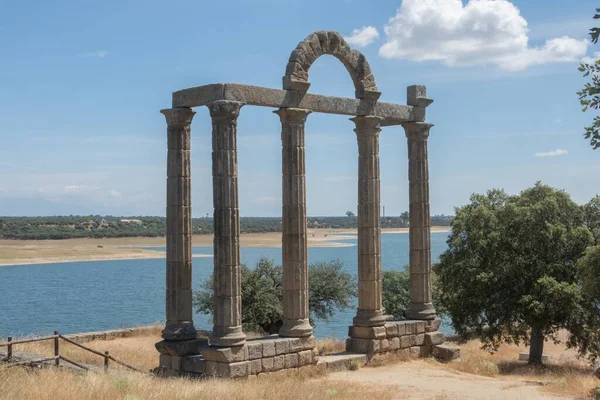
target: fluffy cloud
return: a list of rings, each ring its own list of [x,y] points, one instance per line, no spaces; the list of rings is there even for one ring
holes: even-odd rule
[[[354,29],[351,35],[343,37],[348,44],[354,45],[358,47],[363,47],[367,46],[372,43],[379,38],[379,33],[375,27],[369,26],[364,26],[359,29]]]
[[[97,50],[99,51],[89,52],[85,54],[85,55],[89,57],[93,57],[104,58],[107,56],[108,56],[109,52],[105,50]]]
[[[555,157],[567,154],[569,152],[563,149],[558,149],[553,151],[547,152],[537,152],[533,155],[536,157]]]
[[[589,56],[583,57],[582,62],[585,63],[589,64],[593,64],[598,60],[600,60],[600,52],[594,52],[592,56],[590,58]]]
[[[470,0],[465,4],[460,0],[403,0],[396,14],[385,27],[387,42],[379,50],[380,55],[387,58],[406,59],[416,61],[440,61],[449,66],[495,65],[506,70],[522,70],[535,65],[557,62],[579,62],[586,53],[589,44],[588,40],[578,40],[565,36],[547,40],[542,47],[530,47],[528,41],[528,31],[527,22],[520,14],[519,9],[508,0]]]

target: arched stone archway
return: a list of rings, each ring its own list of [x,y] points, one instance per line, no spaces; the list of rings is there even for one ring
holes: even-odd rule
[[[331,31],[318,31],[311,34],[301,41],[290,55],[283,80],[283,89],[307,92],[310,85],[308,81],[308,72],[313,63],[321,56],[325,54],[332,55],[342,62],[349,73],[355,87],[355,97],[358,99],[377,100],[381,94],[378,90],[369,64],[365,57],[360,51],[351,49],[339,32]]]

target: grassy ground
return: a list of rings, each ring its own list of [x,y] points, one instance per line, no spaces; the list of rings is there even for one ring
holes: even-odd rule
[[[380,399],[400,398],[397,388],[384,385],[324,380],[316,369],[305,369],[272,374],[253,379],[237,381],[191,381],[184,379],[163,379],[144,374],[130,373],[122,369],[116,369],[112,374],[80,373],[50,369],[30,370],[17,368],[7,369],[0,368],[0,399],[130,399],[239,399],[244,398],[279,399],[283,398],[306,399],[320,398],[353,399],[372,397],[376,396]],[[526,347],[504,346],[494,355],[480,349],[480,345],[476,340],[460,345],[462,360],[443,365],[432,359],[416,362],[404,356],[388,355],[376,357],[368,366],[383,370],[392,365],[404,361],[412,362],[415,368],[435,368],[458,374],[468,373],[492,378],[520,382],[530,382],[538,387],[542,392],[577,399],[591,399],[591,392],[600,382],[593,375],[589,362],[577,359],[575,353],[552,343],[545,343],[545,353],[551,356],[550,362],[542,369],[532,369],[526,363],[516,361],[520,352],[526,352]],[[145,371],[157,366],[158,356],[154,345],[160,338],[160,326],[150,333],[133,337],[89,342],[84,344],[101,352],[108,350],[112,356]],[[61,342],[61,354],[75,361],[101,365],[102,358],[86,352],[72,345]],[[15,350],[45,355],[53,355],[52,342],[18,345]],[[333,338],[318,341],[318,347],[321,354],[337,353],[344,350],[345,342]],[[434,384],[444,385],[443,380]]]

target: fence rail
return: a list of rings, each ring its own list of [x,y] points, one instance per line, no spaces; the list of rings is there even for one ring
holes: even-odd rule
[[[101,357],[104,359],[104,371],[107,372],[109,368],[109,360],[120,365],[137,372],[143,372],[136,368],[111,356],[108,351],[102,353],[74,341],[62,335],[56,330],[53,335],[44,337],[15,340],[11,337],[8,337],[6,342],[0,344],[0,348],[7,347],[7,356],[8,368],[24,365],[33,365],[50,361],[54,361],[56,367],[60,366],[60,361],[62,360],[81,369],[89,371],[89,368],[65,357],[60,355],[60,340],[61,340]],[[36,342],[48,341],[53,339],[54,349],[54,356],[33,360],[13,362],[13,347],[17,345]]]

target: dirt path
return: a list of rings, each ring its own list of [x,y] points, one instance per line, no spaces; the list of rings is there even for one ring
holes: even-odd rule
[[[363,368],[358,371],[346,371],[334,373],[326,376],[328,380],[381,385],[397,387],[397,399],[442,400],[555,400],[569,399],[564,397],[558,397],[541,392],[539,384],[523,380],[500,378],[490,378],[453,371],[433,365],[424,361],[414,361],[374,368]]]

